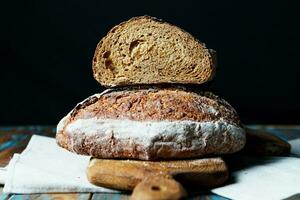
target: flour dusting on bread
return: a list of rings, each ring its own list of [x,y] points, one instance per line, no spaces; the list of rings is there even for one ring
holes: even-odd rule
[[[93,118],[91,119],[79,119],[67,125],[64,133],[69,135],[72,141],[71,149],[78,153],[83,153],[79,150],[86,145],[85,143],[89,138],[98,139],[92,144],[96,146],[92,149],[96,151],[89,151],[89,154],[93,155],[97,152],[97,157],[118,157],[118,150],[125,148],[129,151],[134,152],[134,147],[139,146],[146,150],[144,152],[151,151],[151,157],[161,158],[173,156],[180,157],[181,151],[186,151],[195,152],[195,155],[190,153],[190,157],[206,155],[207,154],[217,154],[232,153],[240,150],[245,145],[245,133],[243,129],[234,125],[228,123],[222,120],[211,122],[179,121],[136,121],[126,120],[98,119]],[[159,151],[167,147],[169,150],[168,155],[160,155]],[[112,143],[118,141],[112,148],[106,146]],[[136,155],[138,159],[148,159],[150,155],[144,158]],[[95,149],[103,149],[100,153]]]
[[[206,94],[202,95],[190,92],[180,88],[168,88],[163,88],[149,89],[145,88],[126,90],[111,90],[98,94],[94,95],[77,105],[59,124],[57,128],[57,138],[60,145],[76,153],[90,155],[100,158],[128,158],[148,160],[195,157],[213,154],[219,154],[232,153],[240,150],[245,145],[245,132],[238,119],[236,112],[227,102],[212,94]],[[160,109],[157,111],[157,103]]]

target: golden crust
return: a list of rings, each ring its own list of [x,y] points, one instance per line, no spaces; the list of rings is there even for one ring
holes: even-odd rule
[[[170,87],[156,87],[147,88],[149,87],[138,87],[124,90],[112,90],[98,97],[91,97],[75,108],[71,115],[71,120],[90,118],[121,119],[126,119],[138,121],[155,121],[166,120],[170,121],[181,120],[190,120],[200,122],[219,120],[221,118],[236,125],[240,125],[240,121],[236,112],[226,101],[209,92],[206,92],[199,94],[187,91],[185,89]]]
[[[138,87],[123,88],[107,90],[99,95],[94,95],[76,106],[72,112],[59,122],[57,133],[57,143],[70,151],[99,158],[126,158],[148,160],[182,158],[187,158],[213,154],[232,153],[241,149],[245,143],[245,138],[242,126],[235,110],[225,101],[210,92],[198,93],[192,92],[180,87],[151,86],[136,86]],[[194,123],[200,122],[209,123],[212,127],[207,133],[205,129],[194,130],[189,124],[181,136],[170,137],[166,135],[161,135],[160,129],[152,138],[145,139],[150,143],[143,143],[135,137],[143,137],[144,130],[137,130],[137,135],[130,136],[126,139],[120,137],[120,129],[108,132],[94,124],[89,129],[89,125],[83,124],[77,128],[70,130],[69,126],[81,120],[119,120],[120,124],[124,119],[124,121],[153,123],[153,125],[158,122],[166,122],[170,123],[173,121],[177,124],[188,121]],[[132,130],[136,129],[132,124],[128,124]],[[91,132],[87,133],[86,126]]]

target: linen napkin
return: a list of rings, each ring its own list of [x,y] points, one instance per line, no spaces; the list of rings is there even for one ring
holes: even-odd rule
[[[293,157],[261,157],[241,156],[237,156],[233,158],[232,157],[230,162],[242,166],[238,169],[233,169],[231,181],[227,185],[212,190],[213,193],[233,199],[246,200],[260,199],[269,200],[278,200],[287,198],[296,194],[300,193],[300,159]]]
[[[88,156],[77,155],[57,146],[55,139],[42,136],[33,135],[26,149],[20,154],[15,154],[6,169],[6,175],[2,176],[5,180],[3,192],[8,193],[40,193],[63,192],[117,192],[104,188],[95,186],[89,183],[85,173],[90,157]]]
[[[290,140],[289,142],[291,145],[291,154],[300,158],[300,138],[298,138],[296,139]]]

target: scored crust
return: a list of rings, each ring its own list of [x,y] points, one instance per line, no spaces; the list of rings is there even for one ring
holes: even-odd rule
[[[147,84],[175,83],[188,84],[201,84],[210,80],[214,77],[216,60],[215,51],[206,48],[205,44],[200,42],[190,34],[178,27],[149,16],[143,16],[139,17],[135,17],[112,28],[105,37],[101,39],[96,48],[93,60],[93,73],[96,80],[101,84],[105,86],[117,86]]]
[[[59,145],[71,151],[81,154],[91,155],[100,158],[128,158],[148,160],[161,159],[184,158],[200,156],[211,154],[233,153],[241,149],[245,143],[245,134],[236,112],[226,101],[208,92],[199,94],[187,91],[181,88],[159,87],[136,87],[130,89],[112,90],[108,90],[100,94],[92,96],[75,107],[59,124],[57,128],[57,141]]]

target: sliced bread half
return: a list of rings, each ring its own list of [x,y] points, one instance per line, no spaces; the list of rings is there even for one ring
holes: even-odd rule
[[[116,86],[146,84],[176,83],[185,84],[200,84],[209,81],[214,77],[215,67],[214,51],[206,48],[205,44],[200,42],[190,34],[178,27],[149,16],[142,16],[133,18],[112,28],[104,38],[98,43],[93,60],[93,71],[95,79],[101,84],[105,86]]]

